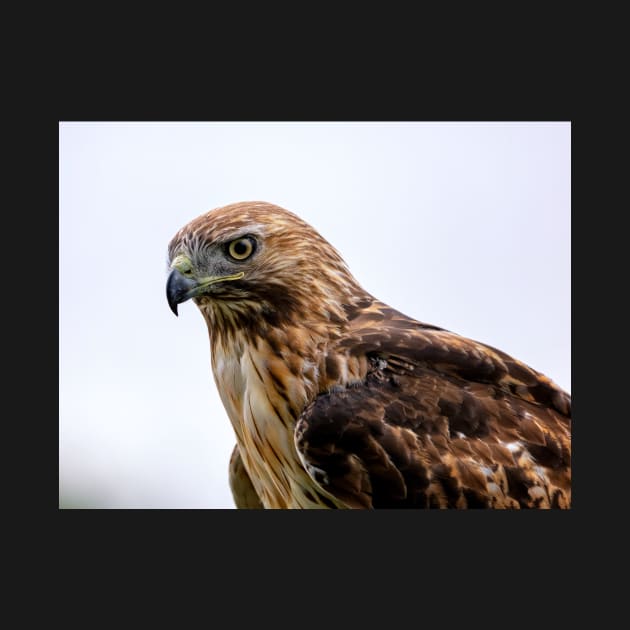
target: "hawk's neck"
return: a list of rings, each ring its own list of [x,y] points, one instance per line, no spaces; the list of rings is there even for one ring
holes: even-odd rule
[[[354,356],[339,349],[338,341],[346,335],[350,321],[359,310],[352,304],[349,318],[333,321],[322,318],[299,322],[283,321],[281,326],[266,322],[253,327],[229,328],[208,324],[210,333],[213,371],[217,387],[235,432],[245,466],[264,505],[277,508],[328,508],[345,506],[316,485],[306,472],[295,447],[294,432],[296,422],[303,410],[319,393],[346,386],[364,380],[368,366],[365,356]]]

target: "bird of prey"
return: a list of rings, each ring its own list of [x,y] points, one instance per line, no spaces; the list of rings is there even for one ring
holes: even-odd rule
[[[337,250],[308,224],[293,213],[267,202],[235,203],[203,214],[179,230],[168,245],[169,274],[166,289],[168,304],[177,316],[177,305],[191,298],[201,311],[209,330],[212,370],[218,391],[234,430],[237,443],[230,461],[230,484],[236,507],[278,509],[478,508],[569,508],[571,499],[571,397],[547,377],[497,349],[404,315],[366,292],[355,279]]]

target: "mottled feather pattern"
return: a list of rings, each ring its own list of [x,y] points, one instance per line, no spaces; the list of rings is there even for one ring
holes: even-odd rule
[[[325,487],[334,493],[347,495],[345,476],[363,476],[363,492],[352,499],[356,507],[481,507],[504,508],[569,507],[570,495],[570,398],[547,378],[501,352],[439,328],[418,323],[374,299],[350,323],[348,334],[339,345],[370,357],[370,367],[360,387],[318,396],[305,410],[296,431],[297,449],[321,471],[333,467]],[[329,418],[335,418],[335,433],[331,440]],[[402,484],[397,494],[391,491],[396,483]],[[412,458],[413,466],[405,465]]]
[[[512,508],[569,508],[571,500],[571,398],[547,377],[497,349],[409,317],[372,297],[360,287],[335,249],[298,216],[265,202],[245,202],[213,210],[183,227],[169,244],[169,256],[186,255],[201,276],[244,271],[241,279],[216,285],[194,298],[208,325],[215,381],[238,440],[230,464],[230,483],[237,508]],[[258,250],[251,260],[235,266],[224,260],[225,243],[246,233],[257,239]]]
[[[296,444],[306,460],[327,473],[326,489],[347,501],[353,507],[441,507],[445,508],[490,507],[496,508],[567,507],[570,497],[570,444],[567,418],[554,411],[510,395],[500,395],[494,386],[474,382],[465,387],[428,367],[390,368],[388,362],[380,357],[372,359],[372,366],[364,385],[318,396],[303,413],[296,430]],[[362,489],[349,496],[347,477],[354,480],[361,476]]]

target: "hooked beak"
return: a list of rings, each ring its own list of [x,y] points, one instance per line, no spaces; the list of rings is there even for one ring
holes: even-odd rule
[[[178,315],[178,304],[190,299],[195,293],[199,286],[198,280],[187,278],[176,269],[173,269],[168,278],[166,286],[166,294],[169,307],[176,316]]]
[[[168,278],[166,288],[166,295],[169,306],[173,313],[177,316],[178,312],[177,308],[179,304],[204,292],[206,288],[216,283],[224,281],[237,280],[243,278],[245,274],[241,272],[232,275],[217,277],[209,277],[201,279],[195,279],[184,276],[178,269],[174,268],[171,272]]]

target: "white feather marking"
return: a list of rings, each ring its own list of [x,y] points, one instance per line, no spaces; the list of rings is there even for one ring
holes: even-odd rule
[[[539,465],[534,465],[534,470],[538,476],[539,476],[542,481],[546,481],[547,479],[547,472]]]
[[[521,442],[517,441],[513,442],[502,442],[503,445],[512,453],[514,453],[518,451],[523,449],[523,446]]]
[[[488,482],[487,484],[488,492],[492,495],[502,496],[503,492],[499,485],[498,485],[494,482]]]

